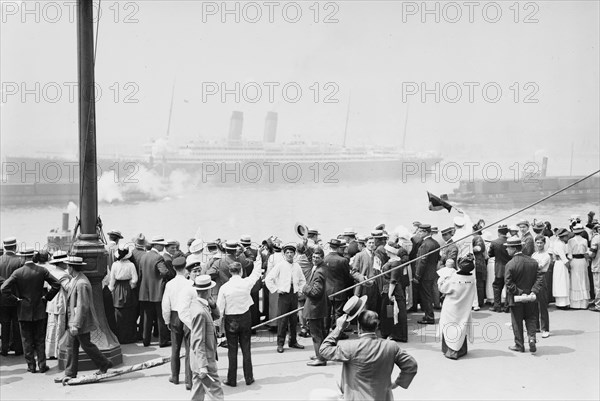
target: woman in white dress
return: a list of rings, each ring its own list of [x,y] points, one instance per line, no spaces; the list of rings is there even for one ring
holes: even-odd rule
[[[108,287],[112,294],[113,305],[117,330],[116,334],[118,339],[121,344],[128,344],[136,341],[136,317],[135,308],[138,302],[133,291],[137,284],[138,280],[138,276],[134,264],[129,260],[132,255],[133,249],[133,244],[120,244],[114,254],[114,261],[111,267]]]
[[[567,244],[568,256],[570,260],[570,305],[571,309],[587,309],[589,298],[589,281],[587,269],[588,262],[585,257],[588,250],[587,241],[581,235],[584,230],[583,226],[578,222],[573,228],[574,237],[569,240]]]
[[[555,259],[553,274],[553,295],[555,298],[555,305],[560,308],[566,308],[570,305],[569,294],[570,288],[569,265],[569,261],[566,255],[566,243],[570,232],[561,227],[557,233],[558,240],[555,241],[553,245],[553,251]]]
[[[71,278],[67,271],[67,265],[63,263],[67,258],[67,253],[59,250],[54,253],[52,258],[45,267],[49,270],[50,274],[58,280],[61,285],[60,289],[56,296],[46,304],[46,311],[48,315],[45,343],[46,355],[48,359],[56,359],[59,355],[59,343],[66,329],[66,311],[67,305],[66,300],[68,288],[68,284]]]

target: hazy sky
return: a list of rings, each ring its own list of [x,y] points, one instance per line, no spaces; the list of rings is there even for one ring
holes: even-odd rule
[[[290,140],[297,134],[308,140],[342,141],[348,103],[351,98],[347,142],[400,145],[409,103],[407,148],[440,150],[447,160],[462,150],[481,152],[483,158],[529,155],[542,148],[559,155],[574,143],[576,152],[587,158],[599,151],[599,3],[595,1],[518,2],[476,2],[472,10],[462,3],[426,3],[432,14],[423,14],[423,2],[364,1],[310,2],[273,2],[273,9],[263,3],[227,2],[232,14],[223,14],[222,2],[178,1],[102,1],[95,79],[102,92],[96,108],[99,152],[141,153],[143,144],[166,134],[172,86],[176,83],[170,136],[175,144],[201,137],[217,139],[226,135],[233,110],[244,111],[244,138],[261,139],[267,111],[279,112],[278,140]],[[28,151],[75,152],[77,137],[77,103],[69,97],[69,87],[77,79],[76,25],[69,2],[22,2],[1,1],[3,18],[1,28],[1,79],[2,83],[1,136],[2,154],[22,154]],[[222,102],[220,84],[231,91]],[[235,83],[239,84],[240,103],[235,101]],[[295,104],[296,88],[303,90]],[[326,95],[339,103],[324,102]],[[431,91],[422,99],[421,89]],[[273,88],[273,99],[269,99],[269,87]]]

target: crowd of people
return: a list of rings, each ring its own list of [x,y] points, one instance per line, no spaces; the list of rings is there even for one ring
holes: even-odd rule
[[[178,241],[157,236],[148,241],[142,233],[127,242],[119,230],[107,232],[107,274],[102,283],[104,307],[109,327],[122,344],[137,342],[149,347],[154,334],[160,347],[172,347],[170,383],[179,384],[181,347],[187,349],[184,365],[186,389],[192,390],[192,399],[203,399],[205,392],[222,399],[222,391],[216,370],[216,346],[228,348],[228,373],[224,385],[237,386],[237,348],[243,354],[243,373],[246,385],[254,383],[250,339],[260,325],[277,332],[276,352],[284,353],[286,341],[289,347],[303,349],[297,337],[311,337],[315,352],[306,365],[319,367],[335,357],[331,347],[353,330],[374,334],[377,327],[382,338],[398,343],[408,342],[407,313],[422,311],[421,325],[435,324],[435,310],[441,310],[439,325],[444,356],[455,360],[466,354],[471,313],[489,304],[490,311],[511,313],[515,340],[514,351],[524,351],[523,320],[526,326],[530,351],[536,351],[536,332],[547,338],[550,334],[548,304],[553,301],[558,308],[600,310],[600,265],[598,252],[600,224],[591,211],[586,222],[573,215],[566,228],[553,228],[549,222],[520,220],[513,226],[502,225],[486,229],[483,219],[475,223],[462,212],[443,230],[415,221],[411,230],[400,227],[388,232],[382,223],[363,237],[351,228],[326,241],[316,229],[307,230],[302,241],[285,243],[274,235],[257,244],[247,234],[234,241],[190,239],[184,253]],[[76,350],[80,344],[104,373],[111,365],[90,341],[89,332],[98,326],[87,281],[81,269],[85,262],[60,250],[55,253],[18,249],[16,238],[5,238],[0,264],[1,302],[0,306],[1,356],[24,354],[30,372],[47,371],[46,358],[58,358],[61,338],[68,336],[69,359],[65,373],[66,379],[77,376]],[[366,314],[358,317],[358,327],[337,327],[344,321],[346,301],[354,296],[363,301]],[[80,304],[85,303],[90,311],[82,320]],[[459,329],[459,335],[447,335],[449,326]]]

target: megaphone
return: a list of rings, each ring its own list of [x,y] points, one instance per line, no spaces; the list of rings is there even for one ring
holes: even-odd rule
[[[294,231],[299,237],[303,239],[307,239],[308,237],[308,227],[305,225],[299,222],[297,222],[294,227]]]

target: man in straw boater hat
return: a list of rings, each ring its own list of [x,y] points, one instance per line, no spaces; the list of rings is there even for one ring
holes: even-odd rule
[[[78,372],[79,352],[80,346],[100,370],[96,374],[106,373],[108,369],[113,366],[112,362],[105,357],[95,344],[91,342],[90,333],[99,327],[98,321],[93,303],[92,286],[82,270],[85,265],[81,257],[71,256],[63,263],[67,264],[69,273],[72,277],[67,296],[67,316],[68,334],[66,338],[67,360],[63,377],[55,378],[55,382],[60,383],[76,377]]]
[[[47,326],[46,301],[53,299],[60,289],[60,282],[45,268],[33,263],[34,249],[26,249],[16,255],[24,258],[25,264],[13,272],[6,280],[1,288],[2,293],[11,301],[16,303],[22,342],[29,372],[36,373],[36,362],[34,354],[37,354],[37,363],[41,374],[49,370],[46,362],[45,341]],[[51,288],[46,295],[43,295],[44,282],[48,283]]]
[[[0,318],[2,346],[0,351],[0,355],[4,356],[8,355],[9,350],[14,350],[15,355],[22,355],[23,351],[17,311],[17,305],[14,300],[7,299],[0,304]],[[8,279],[14,271],[23,265],[23,259],[16,255],[17,241],[16,237],[8,237],[3,240],[3,247],[5,252],[0,257],[0,278]]]
[[[287,243],[282,248],[284,259],[278,262],[267,275],[265,279],[265,283],[271,293],[278,293],[278,299],[277,308],[280,315],[290,312],[298,308],[298,295],[306,284],[306,280],[300,266],[293,260],[296,252],[296,245],[293,243]],[[289,348],[304,349],[304,346],[298,343],[297,338],[297,334],[298,318],[297,313],[293,315],[281,318],[278,322],[277,339],[277,352],[282,353],[289,325]]]
[[[191,302],[190,311],[192,318],[190,340],[190,365],[192,373],[192,400],[203,401],[207,392],[211,400],[223,400],[224,396],[218,373],[218,368],[216,360],[217,348],[215,329],[213,318],[219,315],[219,309],[211,307],[208,301],[211,295],[211,289],[217,284],[207,275],[200,275],[195,278],[193,286],[197,293],[197,297]]]
[[[340,387],[345,399],[354,400],[393,400],[392,389],[399,387],[408,388],[417,371],[417,363],[414,358],[401,349],[397,342],[385,340],[377,337],[376,330],[379,323],[378,313],[368,310],[363,311],[367,300],[365,296],[359,298],[353,295],[343,307],[345,314],[337,319],[336,327],[324,341],[320,349],[321,355],[328,360],[343,362],[342,374]],[[345,341],[338,344],[338,339],[349,322],[358,316],[359,339]],[[395,365],[400,368],[400,374],[392,383],[390,378]]]
[[[507,263],[505,273],[506,295],[507,303],[510,308],[515,344],[509,347],[510,350],[518,352],[524,352],[523,320],[525,323],[528,336],[529,348],[531,353],[536,352],[536,330],[537,310],[536,295],[541,289],[543,277],[543,272],[538,267],[537,261],[529,256],[525,255],[522,251],[522,243],[520,238],[513,236],[506,241],[505,245],[509,254],[513,258]]]

